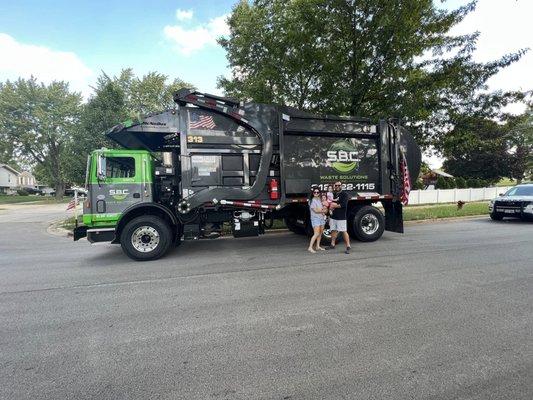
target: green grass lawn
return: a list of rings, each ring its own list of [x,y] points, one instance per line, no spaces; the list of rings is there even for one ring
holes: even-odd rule
[[[70,217],[66,219],[58,224],[57,225],[58,227],[69,230],[69,231],[73,231],[73,230],[75,226],[75,219],[74,217]]]
[[[498,182],[497,182],[495,186],[500,187],[509,186],[513,186],[517,184],[517,182],[513,180],[507,178],[503,178]]]
[[[14,204],[21,203],[44,204],[51,204],[56,203],[55,197],[47,196],[17,196],[19,195],[12,196],[0,195],[0,204]],[[68,202],[71,199],[65,196],[60,203]]]
[[[447,218],[456,217],[469,216],[484,215],[489,213],[488,208],[488,201],[484,201],[480,202],[473,202],[465,204],[460,211],[456,204],[442,204],[418,206],[408,206],[403,208],[404,216],[404,221],[422,220],[429,219]]]

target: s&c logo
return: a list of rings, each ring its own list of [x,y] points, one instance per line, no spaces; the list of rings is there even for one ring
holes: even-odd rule
[[[340,140],[333,143],[330,148],[327,152],[327,159],[331,164],[334,169],[338,172],[344,174],[349,173],[356,169],[360,160],[358,157],[358,153],[355,148],[353,144],[348,141],[344,140]]]
[[[128,195],[129,194],[129,190],[127,189],[111,189],[110,188],[109,193],[115,200],[120,201],[124,200]]]

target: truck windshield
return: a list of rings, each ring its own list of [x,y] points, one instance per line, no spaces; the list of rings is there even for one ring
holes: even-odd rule
[[[533,185],[531,186],[517,186],[513,188],[510,189],[506,194],[506,196],[533,196]]]

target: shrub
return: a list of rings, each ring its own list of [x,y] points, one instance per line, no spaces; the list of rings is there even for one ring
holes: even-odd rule
[[[417,179],[413,184],[413,190],[422,190],[424,189],[424,185],[421,179]]]
[[[491,183],[487,180],[476,178],[472,178],[474,179],[469,179],[466,181],[467,185],[467,187],[474,188],[479,188],[488,187],[490,184]]]
[[[448,189],[453,189],[457,187],[455,178],[449,178],[445,179],[447,180]]]
[[[458,177],[456,178],[455,179],[456,187],[459,188],[465,188],[467,187],[467,183],[465,179],[462,177]]]
[[[17,189],[17,194],[20,196],[28,196],[29,194],[29,192],[27,190],[23,189]]]
[[[441,176],[440,175],[437,179],[436,186],[435,184],[436,189],[446,189],[448,188],[448,184],[445,178]]]
[[[476,186],[476,180],[472,178],[470,178],[466,180],[466,186],[469,188],[475,188]]]

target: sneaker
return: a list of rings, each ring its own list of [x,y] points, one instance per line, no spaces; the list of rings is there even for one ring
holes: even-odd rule
[[[326,246],[325,249],[328,250],[334,250],[335,248],[335,246],[331,246],[330,244],[330,246]]]
[[[350,254],[351,247],[347,247],[345,251],[345,254]]]

